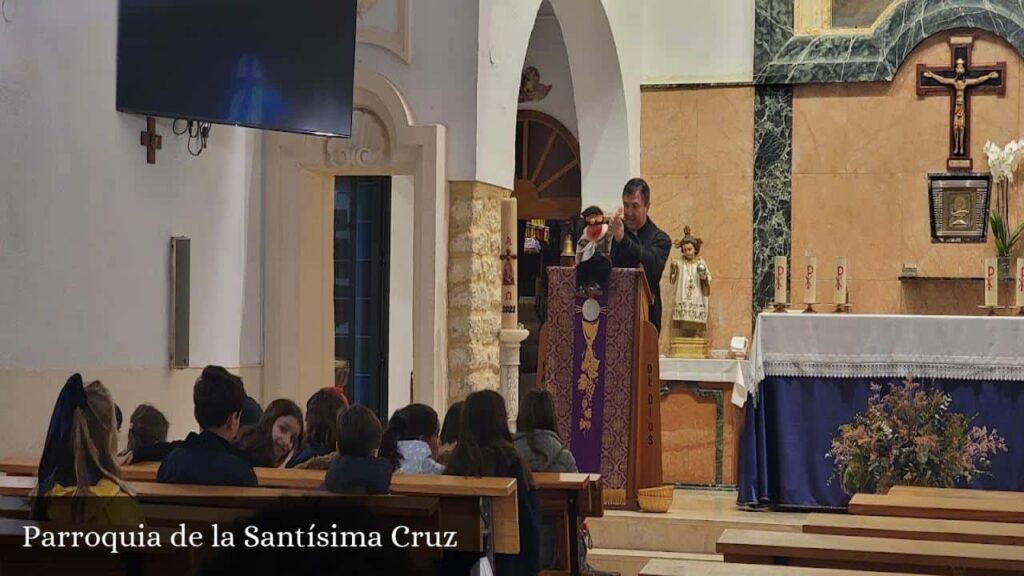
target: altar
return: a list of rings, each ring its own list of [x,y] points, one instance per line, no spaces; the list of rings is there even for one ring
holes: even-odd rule
[[[998,429],[1010,450],[992,458],[991,475],[976,480],[974,488],[1024,491],[1024,461],[1017,456],[1024,445],[1024,318],[998,317],[762,313],[758,317],[751,354],[751,376],[741,444],[739,505],[811,509],[845,508],[849,500],[837,482],[828,483],[834,463],[825,456],[839,427],[867,408],[871,382],[883,385],[909,375],[925,384],[934,385],[952,397],[951,410],[977,416],[973,425]]]

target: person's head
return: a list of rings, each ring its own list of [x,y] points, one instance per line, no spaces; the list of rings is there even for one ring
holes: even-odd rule
[[[210,431],[230,441],[234,440],[238,433],[240,425],[240,415],[245,397],[245,394],[241,379],[219,366],[210,365],[206,367],[194,385],[193,394],[195,418],[201,429]]]
[[[255,426],[263,415],[263,410],[259,403],[254,399],[246,395],[243,401],[242,408],[240,414],[240,427]]]
[[[273,459],[279,465],[298,444],[303,430],[303,416],[300,407],[292,401],[287,399],[278,399],[270,402],[256,426],[256,434],[262,438],[270,440],[273,453]]]
[[[337,442],[336,429],[339,411],[346,409],[346,405],[342,396],[334,392],[335,388],[329,387],[317,391],[308,400],[306,406],[304,442],[309,445],[318,447],[333,448]]]
[[[678,242],[683,256],[687,260],[692,260],[700,254],[700,250],[702,243],[701,239],[691,235],[691,228],[688,226],[684,226],[684,237]]]
[[[957,58],[955,62],[955,71],[956,75],[961,77],[965,75],[965,61],[961,58]]]
[[[557,433],[557,427],[554,402],[550,393],[544,389],[530,389],[521,399],[516,425],[519,432],[531,432],[535,430],[549,430]]]
[[[166,441],[169,427],[169,423],[164,414],[150,404],[140,404],[133,412],[130,417],[127,444],[127,450],[131,451],[140,446],[146,446]]]
[[[382,437],[382,426],[376,415],[370,410],[364,406],[356,404],[351,406],[340,413],[337,419],[337,450],[341,456],[362,457],[374,456],[381,445]]]
[[[590,206],[583,210],[582,216],[587,226],[603,224],[605,219],[603,211],[598,206]]]
[[[507,474],[514,459],[518,461],[526,482],[532,485],[532,476],[527,465],[523,462],[512,443],[512,437],[508,427],[507,412],[503,396],[492,390],[482,390],[471,393],[465,400],[462,409],[462,419],[460,429],[460,437],[447,468],[448,473],[476,476],[497,476]]]
[[[459,431],[463,401],[459,401],[452,404],[448,409],[441,428],[439,439],[442,444],[454,444],[458,441]]]
[[[439,418],[435,410],[429,406],[422,404],[411,404],[396,411],[389,420],[387,428],[384,433],[380,451],[381,457],[389,459],[396,468],[400,465],[401,455],[398,450],[398,441],[419,440],[426,442],[430,446],[432,454],[436,457],[439,447],[439,435],[440,429]]]
[[[650,189],[646,181],[640,178],[633,178],[626,183],[622,191],[623,213],[623,220],[626,227],[632,231],[637,231],[646,224],[650,205]]]

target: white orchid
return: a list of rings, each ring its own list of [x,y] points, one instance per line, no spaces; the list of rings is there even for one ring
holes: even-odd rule
[[[1002,181],[1013,182],[1014,175],[1021,160],[1024,156],[1024,139],[1011,141],[1001,148],[990,141],[986,142],[984,149],[994,182],[998,183]]]

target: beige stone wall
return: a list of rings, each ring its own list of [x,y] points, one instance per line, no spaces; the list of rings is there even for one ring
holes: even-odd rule
[[[798,263],[807,249],[817,256],[819,264],[831,267],[836,256],[847,255],[850,275],[850,301],[858,313],[977,314],[983,299],[981,280],[959,282],[899,281],[903,263],[917,264],[920,276],[982,276],[982,258],[995,255],[994,244],[931,244],[927,188],[927,172],[944,172],[948,150],[950,98],[935,96],[918,98],[915,91],[915,64],[949,65],[948,33],[926,40],[909,55],[892,83],[800,86],[794,90],[792,248]],[[971,151],[976,172],[989,169],[982,149],[987,139],[1001,145],[1022,135],[1021,58],[1003,40],[977,32],[972,60],[978,65],[1006,61],[1008,80],[1006,96],[980,95],[971,98],[972,118]],[[1024,214],[1024,203],[1019,192],[1011,194],[1011,221],[1017,223]],[[819,299],[832,297],[830,283],[824,278],[818,284]],[[799,286],[792,297],[803,298]]]
[[[474,390],[499,388],[499,376],[500,282],[499,269],[501,200],[510,197],[511,191],[485,183],[473,181],[450,182],[449,240],[448,249],[448,358],[449,402],[460,400]]]
[[[751,334],[752,250],[753,87],[713,88],[652,89],[642,92],[641,172],[652,188],[651,219],[675,241],[683,236],[684,225],[688,224],[704,241],[702,252],[713,278],[708,333],[711,349],[727,348],[730,337]],[[667,353],[674,293],[667,266],[661,288],[664,307],[661,341],[663,353]],[[682,257],[679,250],[673,247],[670,259]]]

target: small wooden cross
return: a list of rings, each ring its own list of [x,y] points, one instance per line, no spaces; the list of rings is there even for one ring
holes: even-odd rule
[[[156,158],[156,150],[162,149],[162,136],[156,133],[155,128],[155,120],[151,117],[147,117],[147,129],[141,132],[140,144],[147,149],[147,164],[155,164]]]
[[[950,113],[950,153],[947,159],[947,171],[969,171],[973,169],[973,162],[970,156],[970,95],[975,92],[995,93],[1001,96],[1005,94],[1006,86],[1006,62],[1001,62],[985,66],[972,66],[971,57],[973,42],[973,36],[952,36],[949,40],[951,51],[951,67],[932,67],[923,64],[917,64],[917,96],[925,96],[939,94],[949,94],[951,100]]]

